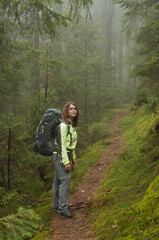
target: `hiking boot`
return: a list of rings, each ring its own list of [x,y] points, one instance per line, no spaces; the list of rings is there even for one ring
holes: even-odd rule
[[[69,218],[73,217],[72,216],[72,214],[68,211],[64,212],[59,212],[58,211],[59,215]]]

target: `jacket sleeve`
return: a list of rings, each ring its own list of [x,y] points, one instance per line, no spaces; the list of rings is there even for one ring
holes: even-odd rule
[[[60,139],[59,143],[61,152],[61,163],[64,165],[69,164],[69,159],[67,154],[66,141],[67,134],[68,130],[67,129],[67,125],[63,123],[61,123],[60,126],[60,137],[59,141]]]

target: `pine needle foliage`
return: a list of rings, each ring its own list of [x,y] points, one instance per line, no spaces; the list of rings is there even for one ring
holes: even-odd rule
[[[80,13],[82,9],[86,9],[87,13],[87,15],[91,16],[90,13],[90,9],[93,4],[93,0],[69,0],[70,10],[70,14],[72,17],[77,19],[81,17]]]
[[[129,25],[130,27],[131,36],[128,36],[135,41],[135,45],[132,68],[132,73],[134,77],[139,77],[139,81],[144,80],[145,86],[148,86],[149,90],[153,91],[153,94],[158,96],[158,73],[159,69],[158,67],[159,59],[158,55],[159,47],[158,41],[159,23],[159,4],[158,0],[151,1],[147,0],[114,0],[114,3],[118,3],[121,7],[125,9],[125,14],[126,18],[125,25]],[[131,26],[133,20],[135,28]]]
[[[35,213],[33,209],[25,209],[21,207],[20,206],[17,213],[4,217],[0,219],[0,239],[3,240],[21,240],[30,238],[36,233],[38,228],[39,228],[39,223],[38,225],[39,218]]]

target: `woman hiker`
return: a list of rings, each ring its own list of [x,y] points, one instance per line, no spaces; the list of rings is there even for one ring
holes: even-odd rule
[[[72,216],[68,209],[68,200],[70,181],[70,177],[71,165],[72,163],[72,167],[76,167],[77,165],[75,150],[75,149],[77,142],[77,133],[75,128],[78,124],[79,114],[76,104],[72,102],[68,102],[64,107],[62,113],[62,121],[57,129],[57,139],[55,144],[58,150],[54,152],[52,156],[52,160],[55,168],[55,172],[52,192],[53,204],[53,210],[58,211],[58,214],[62,216],[70,218]]]

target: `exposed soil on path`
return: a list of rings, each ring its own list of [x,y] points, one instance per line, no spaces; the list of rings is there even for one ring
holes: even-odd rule
[[[108,146],[107,152],[105,152],[100,156],[99,160],[90,167],[83,178],[83,180],[78,187],[78,191],[74,195],[70,196],[69,200],[70,210],[73,216],[71,219],[68,219],[58,215],[55,211],[53,214],[53,219],[51,223],[51,227],[52,233],[51,240],[86,240],[84,239],[93,240],[98,240],[98,237],[93,235],[93,231],[91,227],[91,223],[88,222],[90,217],[89,215],[88,206],[93,200],[93,198],[97,193],[105,177],[109,170],[109,167],[113,162],[121,153],[124,148],[125,148],[125,144],[121,134],[117,127],[120,121],[127,113],[127,109],[122,109],[117,113],[115,117],[109,125],[108,128],[113,131],[113,135],[109,139],[110,143]]]

